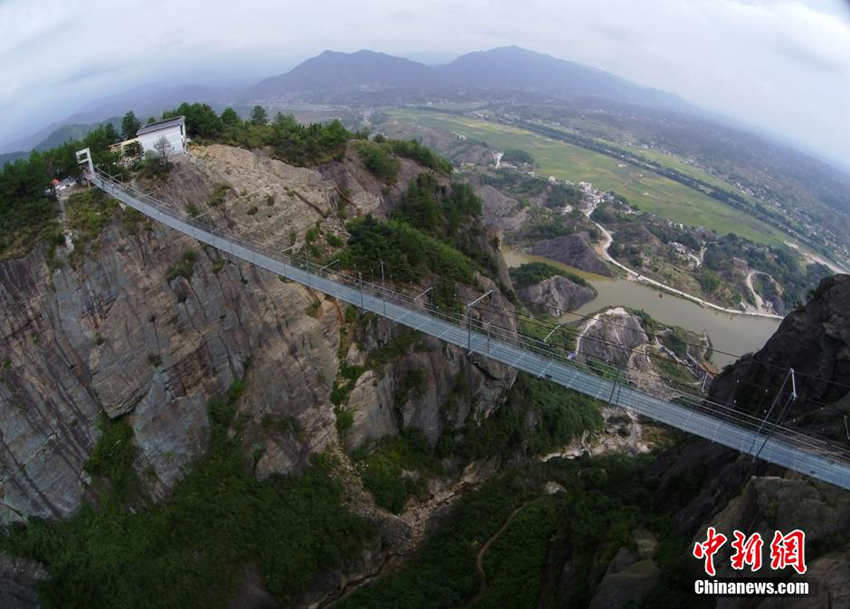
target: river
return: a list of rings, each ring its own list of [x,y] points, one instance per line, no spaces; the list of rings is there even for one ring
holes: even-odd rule
[[[586,315],[606,307],[621,305],[643,310],[662,323],[680,326],[709,336],[715,349],[712,362],[720,367],[733,362],[736,358],[726,354],[742,354],[757,351],[778,328],[780,320],[767,318],[729,314],[702,307],[696,303],[631,280],[608,278],[578,270],[554,261],[505,248],[502,254],[508,266],[513,267],[529,262],[538,261],[560,267],[580,275],[590,282],[598,292],[598,297],[564,318],[575,318],[576,313]]]

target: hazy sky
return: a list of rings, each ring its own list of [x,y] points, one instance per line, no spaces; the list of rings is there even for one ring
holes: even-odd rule
[[[422,0],[408,5],[398,0],[327,0],[280,2],[198,0],[84,1],[0,0],[0,83],[0,141],[27,134],[75,112],[90,100],[152,81],[182,82],[190,72],[193,79],[210,81],[230,77],[254,80],[288,70],[294,63],[328,48],[345,52],[366,48],[398,54],[425,51],[460,53],[512,44],[591,65],[643,84],[673,92],[694,103],[786,137],[850,167],[850,7],[843,0],[551,0]]]

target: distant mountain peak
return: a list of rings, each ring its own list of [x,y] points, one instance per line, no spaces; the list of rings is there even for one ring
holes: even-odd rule
[[[468,59],[466,60],[495,57],[513,57],[534,60],[534,59],[550,61],[563,62],[578,65],[573,62],[556,58],[550,55],[515,45],[507,45],[509,46],[496,47],[491,49],[472,52],[462,55],[455,60]]]
[[[507,46],[496,47],[486,50],[479,51],[478,54],[491,54],[514,53],[529,55],[533,55],[551,57],[550,55],[544,54],[515,45],[505,45]]]
[[[529,91],[560,98],[601,98],[622,103],[642,105],[666,110],[693,111],[684,101],[671,94],[641,86],[601,70],[513,45],[464,54],[447,64],[431,66],[407,59],[367,49],[349,53],[327,50],[293,68],[290,72],[264,80],[255,87],[251,94],[256,98],[307,95],[328,91],[363,88],[429,91],[442,96],[452,94],[452,90]]]
[[[255,87],[254,95],[278,95],[297,92],[327,90],[361,86],[406,87],[415,86],[422,83],[429,73],[429,68],[423,64],[384,53],[365,49],[350,53],[327,50],[301,63],[287,73],[264,80]]]

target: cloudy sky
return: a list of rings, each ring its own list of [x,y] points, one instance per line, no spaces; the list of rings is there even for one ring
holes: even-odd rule
[[[319,0],[304,2],[243,0],[239,2],[212,0],[76,1],[0,0],[0,19],[5,33],[0,41],[0,142],[34,131],[71,114],[90,101],[149,82],[252,80],[288,70],[297,62],[328,48],[345,52],[367,48],[401,55],[425,51],[459,53],[513,44],[601,68],[634,81],[676,93],[693,103],[781,136],[850,167],[850,7],[845,0],[438,0],[407,3],[394,0]]]

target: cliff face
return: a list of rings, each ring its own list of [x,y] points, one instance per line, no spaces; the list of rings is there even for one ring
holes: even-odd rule
[[[752,408],[765,401],[765,395],[772,399],[779,390],[789,370],[794,369],[798,397],[788,415],[787,424],[804,427],[820,435],[838,440],[846,439],[841,414],[843,410],[841,404],[850,391],[850,275],[837,275],[823,280],[811,301],[804,307],[789,314],[783,321],[778,330],[758,353],[744,357],[717,377],[711,387],[711,399],[725,403],[732,400],[743,408]]]
[[[331,395],[339,371],[341,331],[348,331],[343,305],[246,264],[231,262],[190,239],[118,209],[107,226],[71,265],[68,247],[57,248],[58,267],[49,266],[44,249],[36,249],[24,258],[0,262],[0,442],[0,520],[7,522],[31,516],[63,517],[72,513],[89,492],[83,467],[99,434],[99,417],[125,417],[133,428],[138,452],[136,469],[153,496],[163,496],[205,447],[208,433],[206,402],[245,375],[246,386],[237,415],[248,454],[258,454],[257,475],[294,471],[306,465],[311,454],[341,447]],[[146,185],[179,207],[190,206],[249,238],[286,247],[293,239],[303,245],[307,229],[320,225],[323,231],[346,238],[341,206],[350,214],[383,211],[382,185],[363,169],[354,153],[324,172],[292,167],[254,152],[212,145],[179,162],[165,182]],[[401,355],[381,369],[362,375],[348,405],[356,420],[344,441],[351,447],[409,426],[421,427],[433,442],[447,425],[462,425],[468,415],[483,416],[499,404],[515,375],[504,367],[469,361],[463,351],[425,340],[421,350]],[[461,371],[469,378],[475,398],[475,413],[445,411],[445,399]],[[382,322],[366,343],[349,342],[343,357],[355,363],[399,331]],[[411,368],[421,370],[427,380],[425,391],[412,393],[399,405],[397,387]],[[414,163],[404,160],[397,191],[418,171]],[[346,175],[346,204],[342,204],[334,172]],[[498,307],[510,311],[510,304],[499,297]]]
[[[583,270],[606,276],[612,275],[606,264],[596,254],[587,233],[581,232],[538,242],[526,250],[531,254],[548,258],[574,267]]]
[[[566,312],[574,310],[596,298],[596,292],[592,287],[580,285],[565,277],[556,275],[538,283],[529,286],[522,290],[520,297],[532,306],[543,310],[552,316],[559,317]]]
[[[87,258],[77,271],[66,266],[49,274],[39,252],[4,266],[0,285],[5,310],[2,352],[8,354],[0,382],[2,419],[5,520],[32,515],[66,516],[77,507],[85,491],[86,476],[81,469],[97,436],[97,417],[129,415],[141,454],[140,470],[154,474],[146,477],[152,488],[163,490],[175,482],[184,466],[200,453],[206,443],[206,401],[245,373],[246,362],[255,354],[253,374],[269,378],[261,387],[276,397],[274,409],[299,403],[306,423],[333,427],[333,416],[321,410],[336,370],[337,325],[335,312],[326,310],[316,319],[303,313],[313,299],[303,288],[260,274],[247,265],[226,264],[217,272],[212,271],[217,258],[214,252],[199,254],[190,278],[166,279],[170,266],[197,243],[155,226],[130,236],[115,224],[101,235],[98,252]],[[327,434],[309,434],[311,450],[322,450]],[[248,401],[262,400],[252,390]]]
[[[845,534],[850,526],[850,494],[846,491],[753,459],[700,439],[664,452],[654,467],[660,482],[658,508],[673,505],[681,533],[703,540],[708,525],[726,534],[737,528],[748,533],[759,532],[768,541],[775,530],[801,529],[806,532],[807,580],[812,582],[812,596],[783,599],[783,608],[846,607],[850,598],[850,583],[845,576],[850,570],[850,541]],[[715,400],[737,400],[740,408],[753,400],[749,382],[779,388],[789,366],[802,373],[796,379],[799,398],[785,424],[796,425],[845,445],[843,422],[847,402],[846,387],[850,348],[850,276],[840,275],[824,280],[807,306],[790,314],[764,348],[728,367],[713,383],[709,392]],[[775,607],[769,599],[723,599],[717,606],[726,608]],[[728,566],[728,553],[725,549],[718,562]],[[759,577],[775,577],[776,573],[764,569]],[[730,575],[727,569],[717,575]]]

